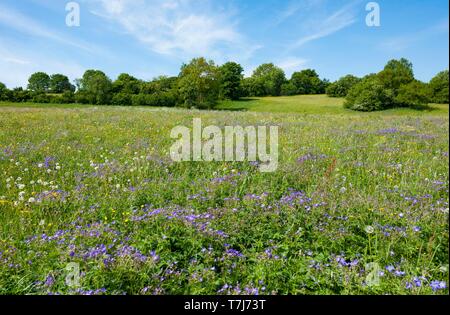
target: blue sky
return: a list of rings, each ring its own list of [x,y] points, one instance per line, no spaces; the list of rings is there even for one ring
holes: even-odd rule
[[[70,1],[56,0],[0,0],[0,81],[10,87],[25,86],[30,74],[37,71],[67,74],[72,80],[81,77],[85,69],[101,69],[113,79],[124,71],[146,81],[158,75],[177,75],[181,64],[196,56],[204,56],[215,60],[219,64],[232,60],[242,64],[248,76],[261,63],[272,62],[284,69],[288,76],[294,71],[310,68],[316,69],[321,77],[333,80],[350,73],[360,76],[381,70],[388,59],[405,57],[413,61],[416,77],[426,82],[440,71],[448,68],[449,49],[448,0],[379,0],[382,26],[371,28],[366,25],[366,4],[370,1],[358,0],[78,0],[81,11],[81,22],[79,27],[67,27],[65,5]]]

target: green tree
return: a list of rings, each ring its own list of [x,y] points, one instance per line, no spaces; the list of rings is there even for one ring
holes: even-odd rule
[[[396,106],[404,107],[419,108],[427,106],[430,101],[428,84],[415,80],[407,84],[400,86],[396,97],[395,98],[395,102]]]
[[[253,81],[248,81],[253,85],[250,90],[256,93],[250,96],[277,96],[281,95],[281,90],[282,86],[286,81],[285,74],[283,70],[277,67],[272,63],[267,63],[259,66],[253,73],[252,77]]]
[[[264,85],[262,80],[259,80],[252,77],[248,77],[250,78],[244,78],[241,83],[242,95],[245,96],[267,96]]]
[[[351,75],[348,75],[341,78],[327,87],[326,92],[328,96],[333,97],[346,97],[349,91],[355,84],[359,83],[361,79],[360,79],[355,76]]]
[[[227,62],[219,68],[221,85],[220,88],[220,94],[222,98],[227,99],[236,100],[240,98],[242,94],[241,84],[243,79],[243,72],[244,70],[240,64],[233,62]]]
[[[446,70],[439,73],[430,81],[429,86],[431,97],[431,101],[435,103],[442,104],[449,104],[449,72],[450,71]]]
[[[290,80],[297,90],[297,94],[321,94],[325,93],[325,84],[319,77],[316,71],[312,69],[308,69],[298,72],[294,72]]]
[[[138,94],[140,90],[140,88],[141,82],[136,78],[128,74],[124,73],[123,73],[119,75],[117,79],[113,82],[112,87],[114,93],[133,94]]]
[[[31,100],[32,98],[32,93],[29,91],[25,90],[21,87],[17,87],[10,91],[10,96],[9,100],[13,102],[26,102]]]
[[[397,60],[390,60],[382,71],[377,75],[380,81],[386,89],[390,89],[394,92],[395,96],[402,85],[410,83],[414,81],[414,77],[413,66],[411,62],[404,58]]]
[[[75,90],[75,86],[71,84],[67,76],[60,74],[54,74],[50,76],[50,83],[49,87],[51,92],[54,93],[63,93],[69,91],[74,92]]]
[[[80,95],[76,98],[82,103],[87,103],[86,102],[93,104],[110,104],[112,96],[112,83],[110,79],[102,71],[94,70],[87,70],[84,74],[82,78],[78,81],[79,89],[78,93],[76,93]]]
[[[7,89],[6,85],[1,82],[0,83],[0,101],[5,101],[9,100],[10,96],[9,94],[9,90]]]
[[[219,97],[220,87],[220,75],[218,70],[213,61],[208,61],[204,58],[197,58],[192,60],[189,64],[184,64],[181,69],[177,86],[183,106],[190,108],[192,107],[212,109],[216,104]]]
[[[343,107],[358,111],[368,111],[366,112],[382,110],[394,107],[394,96],[392,90],[386,89],[377,77],[370,76],[368,77],[352,87],[347,96]]]
[[[49,75],[43,72],[37,72],[33,74],[29,77],[28,84],[28,90],[35,92],[41,93],[45,93],[49,91],[50,85],[50,79]]]
[[[176,90],[177,86],[177,82],[178,78],[176,77],[160,76],[153,79],[153,80],[149,82],[145,82],[141,83],[140,89],[140,93],[147,94],[151,94],[155,93],[166,92],[174,90]]]
[[[297,94],[297,87],[290,81],[285,83],[284,83],[281,88],[281,95],[286,96],[292,96]]]

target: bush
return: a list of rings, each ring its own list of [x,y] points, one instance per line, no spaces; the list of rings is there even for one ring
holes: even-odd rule
[[[10,91],[8,100],[12,102],[26,102],[31,100],[32,98],[32,93],[26,90],[22,90],[24,89],[20,87],[18,88],[16,88],[11,91]]]
[[[93,104],[93,100],[91,100],[89,93],[82,91],[78,91],[75,95],[75,102],[79,104]]]
[[[427,106],[430,101],[428,85],[419,81],[414,81],[408,84],[403,85],[399,88],[398,93],[395,99],[396,106],[403,107],[419,108]]]
[[[35,94],[32,98],[32,102],[37,103],[50,103],[50,96],[44,93],[38,93],[40,94]]]
[[[281,94],[284,96],[289,96],[296,95],[297,93],[297,89],[295,85],[291,82],[290,82],[282,85],[281,90]]]
[[[75,94],[71,91],[65,91],[61,96],[61,103],[66,104],[70,104],[75,103]]]
[[[116,95],[115,93],[112,99],[112,104],[115,105],[128,105],[126,106],[132,105],[132,96],[131,94],[123,93],[117,93]]]
[[[438,74],[431,80],[429,84],[431,96],[431,101],[435,103],[442,104],[449,104],[449,71],[448,70],[444,71],[443,71]]]
[[[6,85],[0,82],[0,101],[5,101],[9,100],[10,96],[10,92],[7,88]]]
[[[138,94],[132,96],[132,106],[143,106],[166,107],[173,107],[177,105],[177,98],[174,92],[170,91],[165,92],[150,94]]]
[[[385,110],[394,106],[394,97],[393,93],[390,89],[386,89],[376,78],[369,78],[357,84],[351,88],[347,96],[346,101],[344,105],[345,107],[353,110],[370,112],[371,111]]]
[[[326,90],[326,94],[331,97],[346,97],[351,88],[355,85],[361,81],[362,80],[352,75],[348,75],[346,76],[341,78],[337,81],[328,86]]]
[[[56,95],[49,95],[49,103],[54,104],[63,104],[63,100],[62,95],[58,94]]]

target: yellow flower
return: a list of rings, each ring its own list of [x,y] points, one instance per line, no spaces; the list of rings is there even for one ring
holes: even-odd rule
[[[6,204],[10,202],[6,200],[1,200],[0,198],[0,204]]]

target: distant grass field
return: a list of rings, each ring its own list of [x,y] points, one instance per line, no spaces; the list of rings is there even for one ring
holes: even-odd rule
[[[359,113],[343,108],[344,99],[340,98],[331,98],[325,95],[300,95],[302,96],[280,97],[250,98],[237,101],[224,101],[219,104],[218,109],[242,111],[262,112],[283,113],[318,114],[349,114],[358,115]],[[381,112],[375,113],[375,115],[386,114],[408,114],[406,115],[416,114],[420,115],[424,112],[431,114],[441,115],[448,112],[448,105],[441,105],[431,104],[429,109],[425,110],[399,109],[393,109]]]
[[[210,111],[133,107],[15,104],[0,103],[0,294],[348,294],[448,294],[449,240],[448,212],[449,186],[449,127],[448,106],[436,105],[430,112],[401,109],[368,114],[348,111],[342,108],[342,100],[320,96],[280,97],[221,103],[218,110]],[[280,165],[275,173],[261,173],[253,163],[216,162],[212,163],[172,162],[169,155],[171,129],[178,125],[192,126],[192,119],[201,117],[204,125],[278,125],[280,129]],[[79,285],[66,279],[80,268]]]

